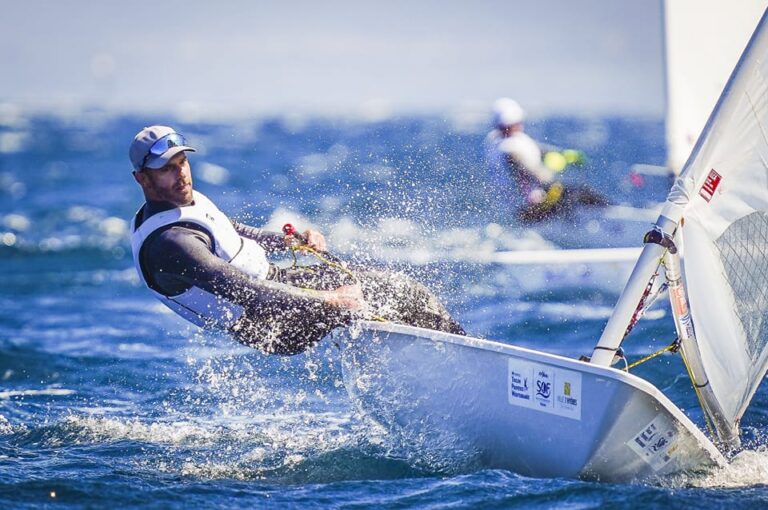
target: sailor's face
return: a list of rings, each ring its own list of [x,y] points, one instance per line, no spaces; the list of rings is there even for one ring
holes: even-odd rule
[[[185,152],[181,152],[175,156],[164,166],[158,169],[146,169],[141,172],[144,176],[142,184],[149,199],[169,202],[177,206],[183,206],[191,204],[193,200],[191,168]]]
[[[510,137],[519,132],[523,131],[523,123],[518,123],[504,126],[499,126],[499,130],[500,130],[503,137]]]

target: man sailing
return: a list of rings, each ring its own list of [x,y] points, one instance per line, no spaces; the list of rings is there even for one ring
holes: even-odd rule
[[[269,262],[268,255],[288,250],[293,238],[232,221],[205,196],[194,190],[190,163],[186,154],[195,151],[181,134],[166,125],[143,128],[134,138],[128,151],[134,178],[143,191],[145,202],[134,216],[131,227],[134,262],[140,278],[158,299],[182,317],[199,326],[226,330],[241,342],[270,354],[290,355],[302,352],[336,327],[347,325],[352,319],[377,317],[416,326],[463,334],[463,330],[431,292],[422,285],[399,273],[361,268],[321,265],[290,268],[281,268]],[[303,236],[308,248],[324,253],[327,244],[321,232],[307,230]]]

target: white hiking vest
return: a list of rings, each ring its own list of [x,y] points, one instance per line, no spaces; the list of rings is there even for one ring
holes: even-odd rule
[[[243,313],[243,307],[194,286],[180,294],[173,296],[166,296],[151,288],[147,282],[141,267],[139,255],[144,242],[155,231],[167,225],[186,222],[198,225],[204,229],[212,236],[215,255],[255,278],[264,279],[268,273],[269,265],[264,249],[254,241],[239,235],[228,217],[217,208],[209,199],[199,192],[193,191],[193,204],[157,213],[146,220],[137,229],[135,225],[138,212],[131,222],[131,240],[134,263],[141,280],[160,301],[185,319],[201,327],[217,327],[226,329],[234,325]]]

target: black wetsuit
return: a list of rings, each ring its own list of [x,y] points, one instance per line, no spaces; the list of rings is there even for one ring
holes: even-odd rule
[[[139,256],[140,263],[146,282],[154,290],[166,296],[177,295],[195,286],[244,307],[245,313],[230,331],[240,341],[268,353],[291,354],[302,352],[336,327],[347,324],[355,317],[354,313],[325,304],[321,296],[311,290],[329,290],[358,282],[374,314],[396,322],[461,334],[463,330],[428,289],[400,273],[354,268],[355,277],[328,266],[319,265],[282,269],[271,264],[267,279],[256,279],[242,272],[214,254],[213,240],[206,230],[193,223],[177,223],[155,230],[143,243]],[[287,250],[282,234],[265,231],[232,221],[237,233],[258,242],[268,254]],[[137,215],[136,228],[153,214],[175,208],[174,204],[149,201]]]

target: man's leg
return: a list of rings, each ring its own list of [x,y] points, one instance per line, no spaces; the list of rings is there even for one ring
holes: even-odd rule
[[[371,315],[387,320],[413,326],[464,335],[464,330],[439,300],[427,287],[403,274],[398,272],[357,267],[350,268],[355,278],[337,268],[323,265],[316,265],[284,269],[275,277],[275,281],[299,287],[320,290],[331,290],[343,285],[360,284],[366,301],[369,305]],[[313,321],[317,323],[317,317],[313,317]]]
[[[356,274],[359,280],[366,300],[372,308],[373,314],[388,320],[413,326],[464,335],[464,331],[460,324],[452,318],[446,308],[427,287],[403,274],[396,272],[376,270],[357,270]]]
[[[276,305],[263,304],[248,310],[231,331],[234,337],[242,343],[259,349],[268,354],[294,355],[302,352],[319,341],[334,329],[347,323],[351,317],[350,313],[343,310],[334,310],[316,303],[297,308],[285,309]],[[352,282],[346,281],[349,277],[327,266],[316,265],[285,269],[280,269],[271,279],[277,282],[303,288],[318,290],[330,290]]]

